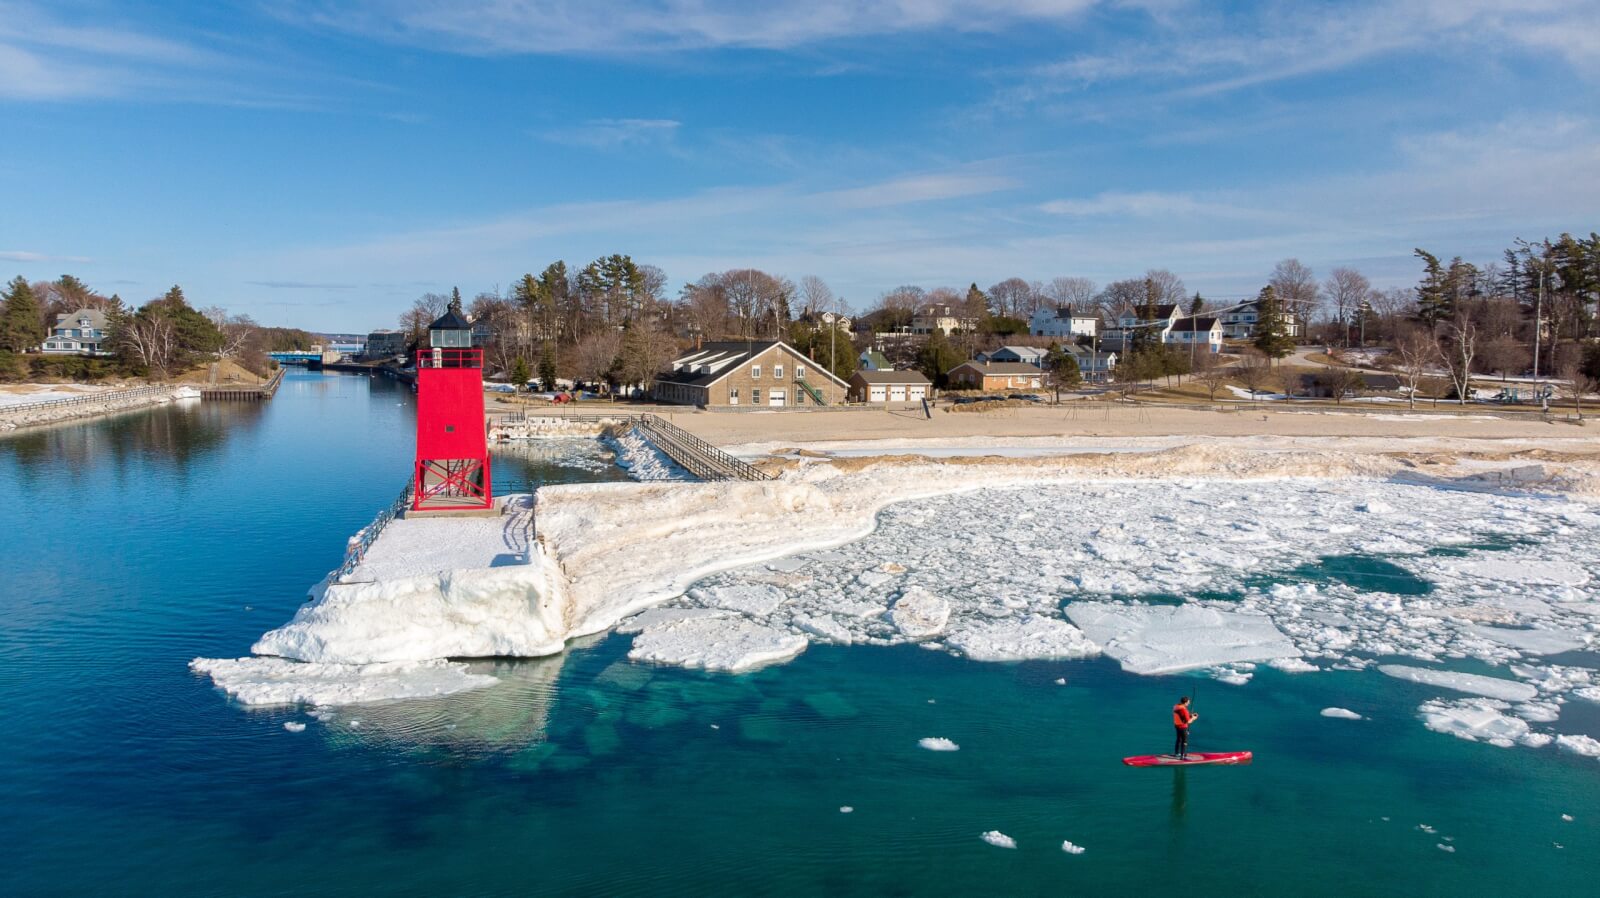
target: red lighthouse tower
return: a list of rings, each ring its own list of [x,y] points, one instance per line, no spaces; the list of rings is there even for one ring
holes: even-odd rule
[[[492,509],[493,503],[482,382],[482,350],[472,346],[472,325],[462,313],[458,297],[452,300],[446,313],[429,326],[429,348],[419,350],[417,361],[418,391],[417,432],[413,508],[420,511]]]

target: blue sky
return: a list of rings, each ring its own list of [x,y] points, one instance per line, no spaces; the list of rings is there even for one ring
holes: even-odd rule
[[[709,271],[752,265],[794,278],[819,274],[858,309],[889,288],[1085,275],[1101,283],[1163,266],[1217,299],[1255,292],[1278,259],[1297,256],[1318,272],[1351,264],[1386,286],[1414,280],[1413,245],[1486,263],[1513,239],[1600,228],[1600,1],[1432,0],[1329,3],[1095,2],[1091,0],[816,0],[802,5],[729,0],[476,0],[377,0],[177,3],[0,1],[0,274],[45,278],[68,272],[138,303],[179,282],[199,305],[219,304],[269,323],[342,331],[389,325],[416,294],[458,285],[466,295],[503,285],[560,257],[572,266],[617,251],[663,268],[674,288]]]

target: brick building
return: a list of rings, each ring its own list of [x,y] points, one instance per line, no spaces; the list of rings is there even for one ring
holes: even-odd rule
[[[656,401],[705,407],[788,407],[838,405],[845,400],[849,385],[782,341],[727,341],[707,343],[680,356],[669,370],[658,375],[651,395]]]

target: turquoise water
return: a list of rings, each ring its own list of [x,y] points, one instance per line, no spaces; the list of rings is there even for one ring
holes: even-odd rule
[[[1551,750],[1505,750],[1428,732],[1415,719],[1415,707],[1438,691],[1362,672],[1292,676],[1262,667],[1247,687],[1123,674],[1112,661],[980,665],[922,649],[814,646],[790,664],[736,677],[626,664],[627,637],[596,638],[552,660],[471,662],[503,680],[488,690],[429,700],[345,709],[320,722],[299,709],[249,710],[233,704],[185,666],[194,656],[231,657],[293,613],[308,586],[337,563],[345,539],[398,491],[410,461],[411,398],[384,380],[296,373],[267,405],[192,404],[0,439],[0,525],[8,574],[0,592],[0,705],[7,709],[0,782],[11,803],[0,819],[0,892],[7,894],[530,894],[864,894],[1136,892],[1177,889],[1187,895],[1591,893],[1600,854],[1600,763]],[[1124,769],[1117,758],[1168,747],[1167,709],[1178,693],[1197,691],[1196,749],[1253,748],[1253,767],[1180,771]],[[497,479],[593,479],[619,476],[593,460],[526,452],[496,459]],[[1340,580],[1393,573],[1374,560],[1344,558],[1283,577]],[[1600,706],[1563,709],[1563,731],[1600,733]],[[1018,839],[1015,852],[987,846],[977,836],[996,828]],[[915,745],[924,736],[953,738],[962,750],[935,754]],[[1318,717],[1331,704],[1371,718],[1355,722]],[[1058,850],[1065,838],[1089,849],[1077,857]]]

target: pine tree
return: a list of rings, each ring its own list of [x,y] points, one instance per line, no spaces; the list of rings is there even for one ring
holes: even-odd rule
[[[4,308],[0,312],[0,347],[19,354],[35,349],[42,343],[48,333],[43,321],[43,313],[38,298],[25,278],[18,276],[10,282],[3,294]]]
[[[539,378],[542,386],[547,392],[556,390],[557,369],[551,342],[547,340],[544,344],[541,354],[538,368]]]
[[[1205,309],[1205,301],[1201,294],[1197,292],[1192,299],[1189,307],[1188,314],[1192,317],[1201,314]]]
[[[1051,372],[1057,400],[1058,402],[1062,388],[1073,389],[1082,384],[1082,373],[1076,358],[1073,354],[1065,350],[1058,344],[1052,343],[1045,359],[1047,369]]]
[[[1288,355],[1293,349],[1294,343],[1286,332],[1281,304],[1273,287],[1269,285],[1261,290],[1257,299],[1257,317],[1253,345],[1270,359],[1280,359]]]
[[[532,375],[527,361],[523,356],[517,355],[511,370],[511,379],[516,389],[520,390],[524,388]]]
[[[936,385],[941,387],[947,382],[946,375],[948,371],[960,364],[964,359],[961,352],[951,345],[942,333],[936,329],[919,350],[917,358],[917,368]]]
[[[1425,270],[1423,279],[1415,289],[1417,302],[1417,318],[1432,327],[1453,316],[1453,297],[1447,288],[1446,273],[1437,256],[1417,247],[1413,253],[1424,262]]]

